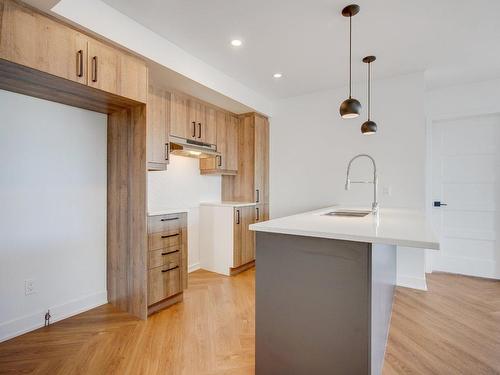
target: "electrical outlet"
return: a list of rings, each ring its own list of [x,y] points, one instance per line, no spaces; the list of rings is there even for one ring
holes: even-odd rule
[[[35,287],[35,280],[33,279],[26,279],[25,282],[25,296],[33,294],[36,292]]]

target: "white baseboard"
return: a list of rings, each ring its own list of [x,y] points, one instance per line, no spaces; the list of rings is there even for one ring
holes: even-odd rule
[[[406,276],[398,276],[397,279],[397,286],[427,291],[427,286],[425,277],[423,278],[412,277]]]
[[[51,316],[51,324],[107,303],[107,291],[101,291],[76,299],[67,302],[62,304],[49,307]],[[38,311],[28,315],[5,322],[0,323],[0,342],[2,342],[12,338],[34,330],[44,326],[44,317],[46,310]]]
[[[433,271],[438,271],[471,276],[495,279],[500,279],[500,272],[497,267],[497,263],[493,260],[476,258],[460,257],[438,254],[433,257],[432,267]]]
[[[200,263],[195,263],[188,266],[188,273],[190,273],[200,269],[201,268]]]

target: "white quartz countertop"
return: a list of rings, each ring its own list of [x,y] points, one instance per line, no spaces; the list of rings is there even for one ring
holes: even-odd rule
[[[318,210],[280,218],[275,219],[250,225],[250,229],[254,231],[295,235],[373,243],[439,250],[439,243],[423,213],[413,210],[381,208],[377,216],[370,214],[360,217],[324,216],[325,213],[338,210],[361,209],[352,207],[334,206]]]
[[[150,211],[148,212],[148,216],[154,216],[171,214],[182,213],[188,213],[190,209],[186,208],[168,208],[170,209],[166,209],[155,211]]]
[[[217,202],[202,202],[201,201],[200,206],[208,206],[229,207],[239,207],[254,206],[257,204],[254,202],[237,202],[223,201],[219,201]]]

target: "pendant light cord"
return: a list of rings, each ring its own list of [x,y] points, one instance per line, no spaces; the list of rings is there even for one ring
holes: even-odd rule
[[[350,24],[349,33],[349,98],[351,98],[351,80],[352,60],[352,15],[350,15],[349,18],[349,26]]]
[[[368,121],[370,120],[371,108],[371,63],[368,63]]]

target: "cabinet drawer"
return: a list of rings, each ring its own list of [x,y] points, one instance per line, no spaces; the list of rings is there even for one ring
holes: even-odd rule
[[[176,266],[180,266],[180,256],[181,252],[179,247],[173,247],[171,248],[154,250],[149,252],[149,259],[148,268],[151,269],[162,266],[165,268],[172,268]]]
[[[176,266],[172,268],[157,267],[148,271],[148,305],[154,304],[164,299],[181,292],[180,266]]]
[[[181,222],[183,218],[182,214],[170,214],[168,215],[150,216],[148,219],[148,227],[149,233],[154,233],[172,231],[180,230]]]
[[[149,250],[154,250],[167,248],[172,247],[181,247],[181,230],[166,232],[158,233],[154,233],[149,235]]]

